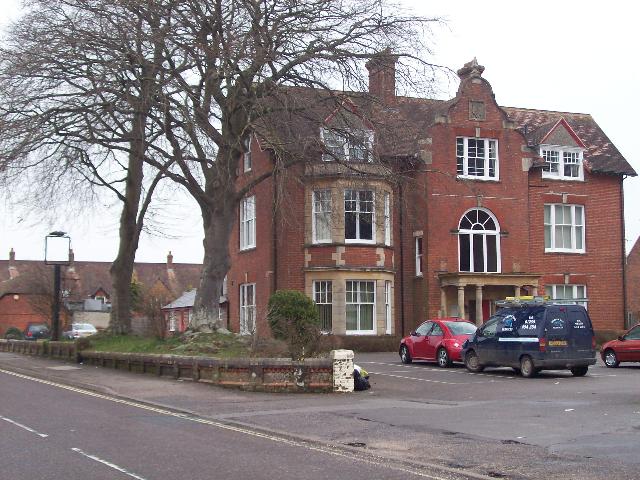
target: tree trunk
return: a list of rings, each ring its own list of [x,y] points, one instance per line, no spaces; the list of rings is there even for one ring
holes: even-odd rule
[[[230,191],[230,196],[214,209],[202,208],[204,228],[204,252],[203,267],[199,286],[194,304],[193,327],[208,325],[214,327],[220,327],[219,317],[219,300],[222,293],[224,278],[230,267],[229,242],[235,218],[236,204],[232,199],[235,195]]]
[[[124,199],[122,212],[120,217],[119,240],[119,248],[117,256],[110,268],[113,292],[112,301],[112,308],[109,329],[115,334],[126,334],[131,332],[131,284],[136,251],[138,246],[143,219],[138,217],[142,187],[145,144],[144,135],[146,116],[141,113],[136,113],[132,130],[131,147],[129,155]]]

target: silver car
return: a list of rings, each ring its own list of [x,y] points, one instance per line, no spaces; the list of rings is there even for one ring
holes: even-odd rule
[[[64,338],[75,339],[89,336],[97,333],[97,329],[93,325],[86,323],[73,323],[70,330],[63,333]]]

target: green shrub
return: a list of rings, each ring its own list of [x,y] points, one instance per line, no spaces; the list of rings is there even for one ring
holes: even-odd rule
[[[24,336],[22,332],[16,327],[9,327],[5,333],[5,339],[9,339],[18,340],[24,339]]]
[[[270,297],[269,304],[268,320],[274,337],[287,343],[292,358],[300,360],[307,356],[313,356],[318,350],[321,336],[319,315],[315,303],[302,292],[290,290],[281,290],[276,292]]]

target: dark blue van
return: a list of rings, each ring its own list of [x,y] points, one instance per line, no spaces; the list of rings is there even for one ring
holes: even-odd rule
[[[585,308],[580,305],[563,305],[546,302],[504,302],[501,307],[463,346],[462,355],[466,368],[472,372],[480,372],[486,367],[511,367],[524,377],[532,377],[542,370],[552,370],[569,369],[575,377],[587,374],[588,366],[596,363],[595,339],[591,321]]]

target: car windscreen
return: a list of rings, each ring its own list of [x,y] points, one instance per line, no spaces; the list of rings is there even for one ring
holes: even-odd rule
[[[33,325],[29,327],[29,331],[34,332],[39,332],[48,331],[48,327],[45,325]]]
[[[475,332],[477,328],[475,325],[465,322],[444,322],[444,323],[451,333],[453,335],[471,335]]]

